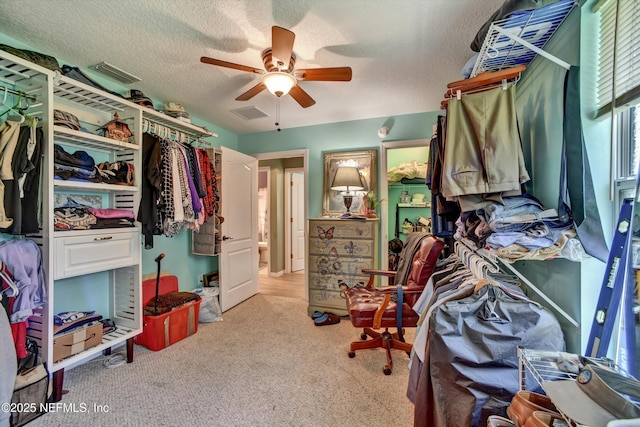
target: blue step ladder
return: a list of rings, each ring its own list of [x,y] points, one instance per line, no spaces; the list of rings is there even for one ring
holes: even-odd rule
[[[604,276],[586,349],[586,356],[596,358],[606,357],[616,323],[616,318],[620,315],[618,325],[618,338],[619,346],[616,350],[616,364],[629,374],[637,377],[635,358],[635,321],[633,309],[634,276],[630,266],[633,231],[631,229],[634,199],[626,198],[623,202],[620,212]]]

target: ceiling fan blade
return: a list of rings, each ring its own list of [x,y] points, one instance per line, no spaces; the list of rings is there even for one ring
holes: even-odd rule
[[[245,101],[250,99],[264,90],[267,87],[261,82],[255,86],[250,89],[236,98],[235,99],[235,100],[240,101]]]
[[[204,63],[215,65],[223,67],[235,69],[243,71],[250,72],[258,74],[264,74],[263,70],[248,66],[233,63],[203,56],[200,60]]]
[[[287,70],[289,66],[289,62],[292,54],[295,37],[295,34],[289,30],[276,26],[272,26],[272,57],[274,58],[274,62],[280,70]]]
[[[351,67],[337,67],[333,68],[300,69],[296,69],[293,74],[298,80],[319,81],[350,81],[352,77],[352,71]]]
[[[313,100],[299,85],[295,85],[297,86],[292,87],[289,93],[303,108],[309,107],[315,104],[315,100]]]

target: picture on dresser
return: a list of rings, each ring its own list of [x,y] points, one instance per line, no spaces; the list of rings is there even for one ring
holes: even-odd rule
[[[346,212],[342,191],[331,190],[331,184],[339,167],[357,167],[362,179],[365,188],[360,191],[355,191],[352,203],[349,210],[354,213],[360,212],[363,196],[370,190],[377,190],[377,150],[367,150],[363,151],[341,152],[327,152],[323,153],[324,163],[323,186],[323,203],[322,216],[339,216]]]

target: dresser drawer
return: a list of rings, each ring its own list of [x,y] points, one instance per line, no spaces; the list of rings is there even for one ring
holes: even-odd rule
[[[139,231],[129,231],[125,232],[113,232],[60,237],[54,237],[54,279],[59,279],[108,270],[138,264],[140,257],[139,253],[140,239]]]
[[[321,240],[329,240],[333,238],[352,239],[373,239],[376,228],[378,225],[378,221],[340,220],[311,220],[310,225],[309,236]]]

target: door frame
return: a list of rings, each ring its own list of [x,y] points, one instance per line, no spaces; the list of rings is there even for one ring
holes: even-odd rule
[[[285,254],[292,254],[292,223],[290,220],[285,228]],[[285,191],[285,201],[286,217],[291,219],[293,215],[292,208],[291,191]],[[285,174],[285,182],[291,182],[291,175],[294,173],[302,172],[304,177],[304,168],[287,168],[284,170]],[[286,273],[292,273],[292,263],[291,256],[285,256],[285,269]],[[305,189],[305,197],[303,201],[306,207],[306,188]],[[306,249],[305,251],[305,266],[306,264]],[[306,222],[306,216],[302,220]],[[305,226],[305,236],[307,231]],[[306,214],[306,208],[305,209]]]
[[[387,173],[388,169],[387,158],[387,150],[391,149],[404,148],[422,147],[430,145],[430,139],[424,139],[404,140],[385,142],[381,142],[381,157],[380,155],[381,166],[380,175],[384,178],[380,180],[380,195],[379,200],[388,200],[388,186]],[[386,242],[389,242],[388,217],[388,203],[382,203],[381,206],[380,225],[381,241],[384,244],[380,245],[381,249],[380,258],[382,260],[386,259],[387,246]],[[434,134],[435,132],[435,125],[434,127]]]
[[[308,149],[298,149],[294,150],[290,150],[261,153],[254,153],[251,155],[259,161],[264,160],[272,160],[290,158],[303,157],[304,186],[304,199],[305,235],[308,235],[308,196],[309,190],[308,179],[309,175],[308,154]],[[308,239],[305,239],[305,270],[308,271],[308,256],[309,252],[308,243]],[[305,273],[305,300],[309,300],[308,283],[308,274]]]
[[[262,172],[267,172],[267,192],[268,196],[267,205],[267,221],[270,225],[271,221],[270,196],[271,186],[271,167],[262,167],[258,166],[258,176]],[[270,271],[271,257],[270,249],[271,243],[271,236],[268,235],[267,242],[267,249],[268,253],[267,260],[267,271]]]

